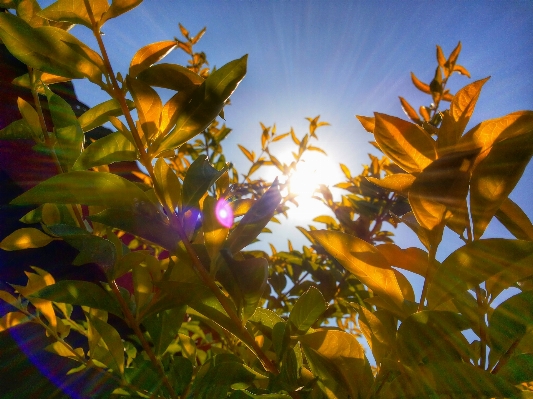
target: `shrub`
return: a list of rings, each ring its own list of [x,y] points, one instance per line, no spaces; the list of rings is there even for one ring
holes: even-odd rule
[[[314,221],[325,224],[325,230],[300,228],[312,244],[299,250],[265,252],[244,250],[281,214],[287,215],[287,201],[296,201],[284,182],[268,182],[251,176],[264,166],[274,166],[287,178],[306,151],[321,151],[311,143],[323,121],[309,117],[309,132],[299,139],[294,132],[278,135],[274,128],[262,126],[260,155],[239,146],[252,165],[243,177],[226,161],[221,143],[231,130],[215,121],[246,72],[246,56],[210,71],[204,54],[193,51],[206,29],[193,36],[180,24],[182,38],[145,45],[134,55],[127,74],[113,73],[100,32],[103,23],[134,8],[140,0],[102,1],[61,0],[42,10],[30,0],[1,3],[17,13],[0,13],[0,37],[8,50],[28,67],[28,73],[13,82],[32,91],[34,102],[18,101],[21,118],[0,131],[1,140],[30,139],[55,162],[58,173],[15,198],[11,204],[38,206],[21,220],[31,226],[18,229],[1,241],[0,248],[7,251],[42,247],[61,239],[79,251],[71,267],[96,263],[106,280],[57,280],[39,266],[27,273],[29,283],[0,291],[0,298],[11,307],[0,320],[1,331],[37,324],[50,341],[46,350],[69,361],[70,375],[107,379],[101,397],[271,398],[519,397],[533,378],[533,297],[532,293],[533,227],[527,216],[508,197],[533,154],[533,111],[523,111],[483,122],[464,133],[485,79],[475,81],[452,95],[445,86],[452,73],[469,74],[458,62],[460,43],[447,59],[437,45],[437,70],[430,85],[412,76],[415,87],[432,96],[432,103],[416,112],[403,97],[399,99],[410,121],[378,113],[373,117],[358,117],[385,157],[374,158],[356,178],[341,164],[347,180],[336,186],[347,191],[338,202],[324,185],[317,195],[336,217],[318,216]],[[111,99],[77,116],[66,101],[52,91],[54,83],[85,78],[109,94]],[[398,248],[383,225],[404,223],[415,232],[424,248]],[[458,234],[465,243],[441,263],[435,257],[445,227]],[[109,171],[109,163],[138,161],[146,172],[134,172],[143,181],[135,183]],[[282,164],[270,149],[270,144],[290,137],[296,148],[293,164]],[[91,28],[100,48],[98,53],[66,32],[71,23]],[[481,238],[492,217],[497,217],[517,239]],[[83,134],[108,122],[117,130],[85,147]],[[158,63],[176,47],[192,56],[188,66]],[[417,273],[425,280],[419,301],[401,270]],[[494,300],[510,286],[522,290],[493,309]],[[376,363],[372,367],[359,340],[365,337]],[[163,105],[157,87],[173,90],[175,94]],[[41,110],[45,96],[54,128],[48,126]],[[470,343],[464,335],[468,330],[477,337]],[[439,110],[443,102],[450,102],[449,110]]]

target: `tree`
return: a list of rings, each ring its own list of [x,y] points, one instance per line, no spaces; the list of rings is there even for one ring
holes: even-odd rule
[[[31,226],[16,230],[0,242],[0,248],[11,251],[42,247],[61,239],[79,251],[72,265],[96,264],[105,280],[59,280],[39,267],[27,273],[28,283],[0,291],[0,298],[11,307],[0,320],[1,331],[34,324],[51,340],[46,350],[72,362],[69,374],[107,378],[108,387],[97,394],[110,397],[291,398],[516,397],[533,378],[531,262],[533,258],[533,226],[526,215],[508,197],[533,154],[533,111],[522,111],[484,122],[464,133],[485,79],[474,82],[452,95],[445,86],[453,72],[469,75],[457,62],[461,44],[446,58],[437,45],[437,70],[429,85],[412,76],[415,87],[432,96],[432,104],[416,112],[403,97],[399,99],[411,122],[383,114],[358,119],[373,136],[384,158],[374,158],[356,178],[341,164],[347,180],[337,186],[349,192],[336,202],[327,187],[320,187],[319,197],[336,217],[318,216],[314,221],[326,224],[326,230],[300,228],[312,245],[299,250],[265,252],[244,250],[295,200],[286,183],[251,177],[260,169],[271,165],[288,177],[306,151],[321,151],[311,143],[323,121],[309,117],[309,132],[299,139],[294,132],[278,135],[274,128],[262,126],[260,154],[239,146],[252,165],[242,177],[226,160],[221,144],[231,130],[215,121],[246,72],[246,56],[209,71],[206,56],[193,50],[206,29],[193,36],[180,24],[182,38],[145,45],[134,55],[127,74],[113,73],[100,31],[105,22],[134,8],[140,0],[112,1],[60,0],[41,11],[36,1],[3,1],[7,12],[0,14],[0,38],[11,53],[29,67],[14,83],[32,90],[34,102],[18,101],[21,118],[0,131],[0,140],[34,139],[36,149],[50,156],[59,172],[12,200],[12,204],[38,206],[22,219]],[[77,116],[67,102],[52,91],[54,83],[84,78],[109,94],[111,99]],[[397,247],[383,224],[410,226],[426,249]],[[457,233],[465,243],[441,263],[434,258],[445,227]],[[147,172],[134,172],[143,182],[135,183],[109,171],[109,163],[137,160]],[[271,143],[290,138],[296,147],[293,164],[282,164],[270,148]],[[491,218],[497,217],[517,239],[481,239]],[[67,32],[71,23],[91,28],[99,47],[98,53]],[[85,133],[108,122],[117,130],[84,147]],[[178,47],[191,56],[188,66],[159,63],[168,53]],[[419,301],[402,269],[419,274],[426,281]],[[510,286],[522,292],[493,308],[494,299]],[[358,337],[366,338],[376,363],[372,368]],[[164,105],[157,91],[159,86],[176,92]],[[44,96],[50,110],[53,127],[42,116]],[[471,329],[478,338],[469,343],[463,332]],[[450,110],[440,111],[442,101],[450,102]]]

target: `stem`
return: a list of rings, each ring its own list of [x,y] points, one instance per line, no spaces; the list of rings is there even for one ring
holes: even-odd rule
[[[140,341],[143,348],[147,355],[159,374],[165,386],[173,399],[177,399],[178,397],[169,381],[161,364],[153,353],[152,349],[146,340],[135,319],[121,294],[115,281],[111,281],[110,284],[112,290],[119,302],[128,324],[134,331],[135,334]]]
[[[418,308],[418,312],[422,311],[424,307],[424,303],[426,299],[428,287],[430,283],[433,276],[433,270],[435,262],[436,254],[436,247],[433,245],[431,245],[428,254],[428,267],[425,278],[422,292],[420,302]]]
[[[486,360],[486,344],[487,340],[485,319],[484,304],[480,287],[476,285],[475,289],[478,308],[479,338],[480,336],[480,360],[479,367],[485,370]]]
[[[279,373],[276,367],[263,352],[253,337],[247,330],[238,316],[234,311],[229,300],[219,288],[213,279],[206,270],[188,239],[183,227],[173,209],[169,209],[165,204],[163,191],[156,178],[150,157],[145,149],[128,107],[126,103],[124,94],[119,87],[97,25],[88,0],[83,0],[93,27],[93,33],[98,43],[103,58],[104,64],[111,80],[116,101],[118,100],[131,132],[140,156],[140,161],[147,170],[153,182],[155,194],[158,198],[160,203],[165,207],[170,218],[171,223],[177,230],[179,236],[184,244],[196,270],[204,282],[217,298],[230,318],[235,324],[243,335],[247,338],[246,344],[250,346],[267,371],[277,374]],[[117,298],[126,304],[115,286],[118,295]],[[139,328],[133,320],[132,328]],[[125,313],[132,317],[126,306]]]
[[[520,342],[522,338],[517,338],[512,344],[509,348],[501,357],[498,362],[493,369],[492,368],[491,374],[497,374],[502,367],[507,363],[511,356],[514,351]]]

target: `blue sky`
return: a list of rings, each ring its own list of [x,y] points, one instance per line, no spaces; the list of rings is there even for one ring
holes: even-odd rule
[[[453,92],[470,82],[491,75],[483,90],[470,125],[515,111],[533,108],[533,1],[342,1],[236,0],[202,1],[145,0],[140,6],[123,17],[108,22],[104,28],[104,36],[115,70],[124,74],[135,51],[148,43],[179,37],[178,21],[194,34],[207,25],[207,32],[195,49],[206,52],[211,66],[219,66],[249,53],[248,74],[232,97],[232,106],[226,109],[226,124],[234,130],[224,146],[228,158],[243,170],[248,165],[237,147],[237,142],[252,150],[259,150],[260,121],[269,127],[276,122],[279,134],[293,126],[300,137],[308,130],[305,117],[319,115],[332,126],[319,130],[319,145],[328,152],[330,160],[345,163],[356,175],[367,160],[367,152],[378,153],[367,143],[372,137],[361,128],[354,115],[371,115],[375,111],[404,117],[397,96],[402,95],[414,106],[427,105],[429,97],[417,91],[409,80],[411,70],[423,81],[430,82],[436,66],[435,45],[440,44],[447,56],[460,40],[464,48],[458,61],[470,71],[472,79],[457,75],[448,86]],[[529,215],[533,215],[533,203],[529,198],[533,193],[531,164],[512,197]],[[298,246],[306,242],[297,230],[275,229],[275,234],[264,238],[284,248],[288,237]],[[79,98],[91,106],[106,100],[105,93],[93,93],[94,87],[82,84],[76,86]],[[401,230],[396,242],[403,247],[418,245],[413,235]],[[442,248],[441,257],[462,243],[448,234]],[[96,48],[89,30],[77,26],[72,32]],[[187,58],[177,50],[164,61],[184,63]],[[343,178],[339,168],[336,174],[331,171],[332,180],[324,183],[332,185]],[[501,235],[502,230],[494,222],[487,235]],[[310,219],[326,210],[318,202]],[[296,224],[307,225],[299,214]]]

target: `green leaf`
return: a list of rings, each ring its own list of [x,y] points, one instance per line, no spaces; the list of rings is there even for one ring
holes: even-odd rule
[[[98,360],[105,364],[115,372],[122,374],[124,373],[124,346],[121,337],[115,328],[99,318],[88,315],[91,324],[97,331],[107,348],[109,355],[104,357],[99,356]]]
[[[279,322],[274,325],[272,329],[272,342],[276,355],[278,359],[282,359],[287,349],[290,345],[290,329],[288,323],[284,321],[285,322]]]
[[[39,248],[47,245],[56,238],[50,236],[35,228],[22,228],[15,231],[3,239],[0,243],[0,249],[7,251],[12,251],[30,248]]]
[[[364,307],[356,304],[351,304],[353,308],[357,310],[359,317],[358,323],[362,333],[365,337],[375,359],[378,364],[391,353],[392,344],[395,340],[396,330],[395,326],[382,321],[380,318],[381,312],[379,311],[373,313]]]
[[[513,296],[502,303],[496,308],[489,319],[489,323],[487,332],[491,343],[491,350],[489,354],[490,364],[495,364],[498,359],[513,347],[517,345],[527,332],[533,328],[533,291],[526,291]]]
[[[518,239],[533,241],[533,225],[528,217],[519,206],[510,199],[508,198],[503,201],[495,215],[498,220]]]
[[[303,295],[299,297],[291,311],[289,317],[289,321],[299,334],[305,334],[307,331],[319,318],[327,310],[327,304],[319,290],[312,285]]]
[[[163,384],[160,375],[150,360],[140,360],[136,359],[133,367],[126,368],[124,371],[124,376],[127,382],[139,388],[151,393],[156,394]],[[115,398],[115,394],[110,397]],[[132,398],[129,394],[128,397]]]
[[[259,303],[267,284],[268,272],[268,261],[264,258],[250,258],[243,260],[238,260],[233,258],[228,250],[224,249],[221,253],[227,267],[221,267],[217,274],[217,278],[224,286],[228,291],[236,303],[239,312],[244,322],[253,315]]]
[[[47,88],[45,88],[46,95],[48,100],[50,111],[54,125],[55,137],[57,141],[55,145],[55,152],[64,171],[68,171],[72,166],[78,157],[82,149],[84,136],[82,129],[70,105],[63,99],[59,96],[55,94]]]
[[[209,367],[204,373],[200,372],[193,383],[189,397],[197,399],[225,399],[232,385],[237,384],[243,384],[247,386],[251,384],[256,376],[248,370],[243,364],[235,361],[227,361],[218,363],[215,357]]]
[[[68,22],[72,24],[80,24],[92,29],[92,25],[83,0],[58,0],[38,13],[40,17],[54,21]],[[108,10],[109,6],[107,0],[89,0],[89,3],[96,22],[98,22],[103,14]]]
[[[115,209],[109,209],[89,217],[88,219],[111,227],[115,227],[145,239],[163,247],[171,252],[175,251],[176,247],[181,240],[178,234],[169,224],[168,219],[160,213],[156,211],[152,203],[147,202],[137,206],[135,210]]]
[[[122,109],[118,101],[114,99],[110,99],[91,108],[79,117],[78,121],[83,131],[87,132],[109,121],[109,116],[118,116],[123,115]],[[135,108],[135,104],[129,100],[125,100],[130,110]]]
[[[181,92],[182,91],[190,92],[203,83],[204,79],[187,68],[180,65],[163,63],[151,66],[140,73],[137,77],[137,79],[142,81],[149,85],[164,88]]]
[[[136,161],[139,157],[135,146],[122,132],[118,131],[101,138],[89,145],[78,157],[72,168],[74,170],[85,170],[97,166],[109,164],[122,161]]]
[[[24,119],[22,119],[12,122],[4,128],[0,130],[0,140],[30,139],[34,139],[34,133],[31,127]]]
[[[494,215],[511,192],[520,179],[533,154],[533,128],[530,132],[496,142],[488,154],[472,171],[470,204],[474,229],[474,239],[480,238]]]
[[[466,318],[459,314],[446,311],[422,311],[411,315],[403,321],[398,330],[396,342],[396,347],[401,361],[409,365],[417,365],[422,363],[446,361],[460,361],[463,353],[467,353],[468,347],[468,342],[460,332],[471,327]]]
[[[258,325],[261,331],[267,331],[268,335],[272,335],[272,330],[276,324],[281,323],[286,321],[277,314],[270,310],[262,308],[258,308],[249,320],[249,322],[253,323],[254,325]]]
[[[528,241],[505,239],[486,239],[472,242],[467,244],[455,251],[445,259],[436,271],[428,290],[428,303],[431,308],[435,308],[442,303],[467,290],[475,287],[484,281],[507,269],[515,271],[520,270],[530,264],[533,257],[533,243]]]
[[[455,362],[439,362],[425,365],[405,367],[405,373],[385,385],[380,393],[380,397],[393,398],[436,398],[445,395],[455,397],[464,397],[469,394],[475,397],[514,397],[520,392],[516,388],[498,376],[467,363]]]
[[[356,237],[344,233],[333,231],[310,231],[309,233],[317,242],[347,270],[354,274],[361,282],[369,287],[375,294],[379,296],[397,313],[402,314],[404,306],[404,298],[397,281],[396,276],[386,259],[377,249],[368,243]]]
[[[42,204],[46,203],[69,204],[79,204],[99,206],[121,209],[139,208],[151,204],[146,194],[135,184],[117,175],[111,173],[83,171],[75,171],[55,176],[39,184],[13,200],[11,204],[18,205]]]
[[[281,201],[281,196],[278,185],[277,178],[272,185],[262,197],[256,201],[241,220],[237,226],[230,234],[223,247],[228,249],[234,254],[253,242],[270,220]]]
[[[98,285],[86,281],[68,280],[63,280],[51,285],[47,286],[35,293],[30,294],[32,297],[39,298],[61,303],[67,303],[72,305],[87,306],[91,308],[105,310],[122,318],[122,312],[118,303],[111,295]]]
[[[178,335],[181,325],[184,320],[187,307],[183,305],[178,307],[166,310],[148,317],[144,319],[142,323],[147,329],[150,334],[154,348],[155,355],[159,357],[163,355],[163,354],[171,343]]]
[[[49,230],[54,234],[60,237],[69,244],[80,252],[73,261],[72,265],[81,265],[89,263],[95,263],[101,266],[107,275],[112,270],[117,256],[115,246],[110,241],[100,237],[92,235],[85,230],[77,227],[61,224],[48,226]]]
[[[113,0],[111,5],[107,11],[103,15],[100,21],[99,25],[102,26],[104,22],[110,19],[115,18],[125,13],[138,6],[144,0]]]
[[[420,225],[427,230],[432,230],[442,223],[447,209],[454,213],[458,213],[462,206],[468,193],[470,172],[472,160],[477,154],[477,150],[463,152],[457,152],[436,160],[429,165],[417,176],[409,190],[408,198],[412,209]]]
[[[420,172],[432,162],[436,157],[435,143],[428,133],[417,125],[389,115],[375,113],[375,124],[374,135],[376,140],[382,151],[398,165],[407,172],[411,173],[416,172]]]
[[[514,385],[517,385],[524,382],[529,382],[533,381],[533,354],[528,353],[524,353],[511,357],[507,363],[500,369],[497,375],[502,378]]]
[[[177,120],[176,127],[166,137],[156,141],[150,149],[151,154],[157,155],[163,151],[178,147],[195,136],[207,127],[211,122],[222,110],[226,101],[230,96],[243,78],[246,72],[247,56],[244,56],[225,65],[211,74],[201,86],[197,88],[193,94],[190,102],[185,106]]]
[[[190,383],[192,379],[193,373],[193,366],[191,362],[187,358],[179,356],[174,356],[169,375],[170,379],[175,391],[178,395],[182,394]]]
[[[367,397],[370,388],[373,382],[373,378],[370,366],[364,354],[364,350],[353,335],[340,331],[332,330],[327,331],[319,331],[299,337],[305,355],[310,363],[311,369],[315,375],[319,376],[321,380],[328,388],[332,387],[334,392],[337,385],[342,384],[351,397],[355,398],[362,397]],[[345,397],[337,395],[336,397]]]
[[[52,74],[69,78],[82,78],[86,77],[93,82],[100,83],[103,67],[103,62],[99,55],[67,32],[61,29],[48,26],[33,28],[21,19],[8,13],[1,13],[0,18],[0,38],[12,54],[22,62],[38,70]]]
[[[40,141],[43,134],[42,131],[38,114],[31,104],[30,104],[23,99],[19,97],[17,100],[18,107],[20,112],[24,119],[33,131],[33,137],[36,142]]]
[[[190,166],[187,171],[184,179],[182,196],[183,208],[196,207],[199,200],[207,191],[220,177],[226,170],[226,168],[220,171],[216,170],[210,163],[206,156],[199,156]]]

